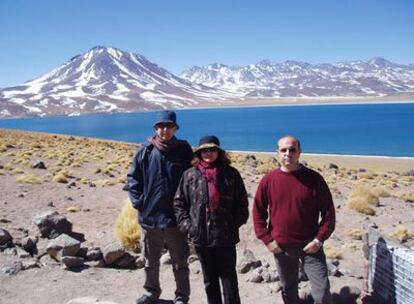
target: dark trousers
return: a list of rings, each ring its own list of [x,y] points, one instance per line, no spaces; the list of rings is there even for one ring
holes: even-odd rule
[[[221,279],[222,289],[223,287],[224,304],[239,304],[240,302],[237,274],[236,271],[236,250],[235,246],[227,247],[200,247],[196,246],[195,249],[200,261],[203,273],[205,289],[207,296],[208,304],[221,304],[223,303],[220,290],[220,284],[219,279]]]
[[[296,304],[300,303],[298,296],[298,281],[299,259],[303,264],[304,270],[309,279],[311,287],[311,293],[315,303],[318,304],[331,304],[332,302],[330,291],[330,287],[326,262],[326,258],[322,248],[314,254],[308,255],[304,253],[302,247],[283,247],[283,253],[275,254],[276,266],[280,277],[280,281],[282,288],[282,297],[285,304]]]

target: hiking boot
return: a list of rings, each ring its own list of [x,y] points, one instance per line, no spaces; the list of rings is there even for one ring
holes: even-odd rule
[[[157,299],[148,295],[143,295],[137,299],[132,303],[135,304],[152,304],[156,302],[157,300]]]

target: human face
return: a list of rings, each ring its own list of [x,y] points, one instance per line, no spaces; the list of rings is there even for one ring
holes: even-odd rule
[[[299,160],[301,152],[297,139],[293,137],[288,136],[280,139],[278,143],[278,153],[282,171],[288,172],[297,170],[300,167]]]
[[[217,159],[219,155],[219,152],[217,148],[215,147],[211,147],[213,148],[209,148],[201,149],[200,151],[201,159],[207,163],[214,163]]]
[[[167,141],[171,140],[174,136],[177,130],[177,126],[173,123],[160,123],[155,126],[155,128],[157,136],[163,140]]]

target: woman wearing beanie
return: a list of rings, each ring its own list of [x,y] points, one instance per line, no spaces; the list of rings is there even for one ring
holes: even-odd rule
[[[200,139],[199,145],[195,152],[197,160],[195,166],[185,171],[182,177],[174,199],[174,211],[176,216],[178,227],[182,232],[187,234],[198,255],[202,268],[206,293],[209,304],[223,304],[222,297],[220,290],[220,280],[223,287],[224,304],[236,304],[240,302],[236,269],[236,245],[239,241],[239,227],[247,222],[248,216],[248,204],[247,193],[242,179],[238,171],[230,165],[230,161],[225,152],[220,146],[219,139],[215,136],[205,136]]]

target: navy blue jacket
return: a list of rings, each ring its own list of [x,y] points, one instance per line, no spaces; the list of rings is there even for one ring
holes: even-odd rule
[[[187,142],[183,141],[179,145],[167,153],[161,153],[155,146],[150,143],[146,143],[138,151],[134,157],[128,176],[129,197],[133,205],[138,211],[138,219],[141,226],[153,228],[163,228],[176,226],[176,222],[174,214],[173,203],[174,196],[183,172],[190,167],[193,154],[191,147]]]

